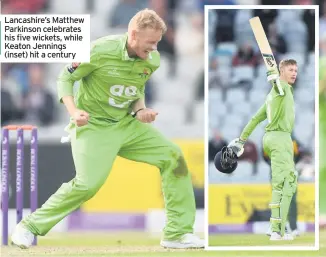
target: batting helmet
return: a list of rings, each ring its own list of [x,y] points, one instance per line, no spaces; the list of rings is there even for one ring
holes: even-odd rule
[[[229,174],[233,172],[237,167],[238,163],[237,162],[238,158],[231,148],[229,147],[223,147],[221,151],[220,151],[215,155],[214,162],[216,169],[223,173]]]

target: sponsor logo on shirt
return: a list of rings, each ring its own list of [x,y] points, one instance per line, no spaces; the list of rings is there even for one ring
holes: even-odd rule
[[[145,79],[150,75],[150,71],[149,73],[148,69],[144,68],[143,72],[138,74],[140,75],[139,76],[144,79]]]
[[[108,72],[108,74],[116,76],[120,76],[120,74],[115,67],[113,70],[112,68],[112,70]]]

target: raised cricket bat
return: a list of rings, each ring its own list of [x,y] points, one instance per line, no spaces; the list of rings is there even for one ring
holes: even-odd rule
[[[255,36],[255,38],[260,49],[263,59],[268,71],[274,70],[278,71],[277,64],[272,51],[269,43],[262,25],[259,17],[254,17],[249,20],[252,29]],[[279,79],[277,79],[276,82],[280,95],[284,95]]]

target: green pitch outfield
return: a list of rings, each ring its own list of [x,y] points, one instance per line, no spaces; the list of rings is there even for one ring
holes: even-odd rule
[[[276,246],[308,246],[313,247],[315,243],[315,237],[314,233],[306,233],[302,236],[298,237],[292,241],[270,241],[268,236],[259,234],[229,234],[213,235],[209,237],[209,246]]]
[[[201,257],[219,256],[228,257],[294,257],[300,256],[305,257],[326,257],[326,231],[321,231],[320,238],[321,251],[317,252],[307,252],[303,251],[297,252],[282,252],[278,251],[272,252],[256,252],[251,251],[231,252],[221,252],[198,250],[167,250],[162,248],[158,245],[159,238],[151,237],[143,233],[108,233],[102,234],[98,233],[54,234],[39,238],[39,245],[26,250],[22,250],[15,247],[3,247],[1,250],[1,256],[16,257],[22,256],[27,257],[31,256],[36,257],[110,257],[141,257],[184,257],[188,256]],[[268,243],[268,236],[245,235],[251,239],[252,245],[260,244],[262,240]],[[214,237],[214,240],[221,240],[225,243],[229,241],[235,241],[230,237]],[[305,237],[312,239],[309,234],[303,236],[297,241],[306,242]]]

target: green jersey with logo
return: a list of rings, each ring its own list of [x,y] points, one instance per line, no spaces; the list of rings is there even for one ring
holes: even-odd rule
[[[292,133],[293,128],[295,119],[295,109],[293,93],[293,89],[290,85],[283,81],[280,82],[284,92],[284,96],[280,96],[276,86],[274,85],[271,90],[267,97],[265,102],[254,116],[246,126],[242,132],[240,139],[247,140],[250,135],[255,128],[258,124],[266,119],[268,120],[268,124],[265,128],[265,132],[272,131],[281,131],[285,132]]]
[[[59,222],[90,199],[99,191],[114,169],[119,173],[119,168],[113,168],[117,156],[126,160],[151,165],[160,171],[167,219],[162,240],[169,241],[179,240],[186,234],[192,233],[195,220],[196,208],[191,177],[191,172],[187,169],[186,161],[179,146],[172,142],[150,124],[142,122],[127,114],[133,102],[144,98],[144,85],[148,78],[159,66],[160,57],[157,51],[147,54],[147,60],[129,58],[125,48],[127,37],[123,35],[105,37],[94,42],[92,46],[90,63],[84,63],[74,70],[68,66],[63,69],[58,81],[58,94],[61,102],[63,96],[73,96],[73,83],[80,80],[80,87],[75,98],[77,107],[88,112],[90,116],[90,120],[86,126],[79,127],[71,120],[65,131],[69,133],[69,137],[64,141],[70,141],[76,176],[68,182],[63,184],[41,207],[23,220],[22,224],[35,235],[45,235]],[[120,196],[111,191],[108,196],[112,198]],[[138,196],[130,200],[139,200]],[[125,164],[126,169],[130,168]]]
[[[127,34],[103,37],[91,43],[90,63],[82,63],[74,70],[69,67],[70,65],[65,66],[59,76],[57,85],[58,89],[58,98],[62,102],[62,96],[73,96],[73,86],[75,81],[80,81],[80,86],[75,97],[76,107],[89,113],[91,122],[100,123],[110,121],[119,121],[130,112],[132,103],[144,97],[145,84],[152,74],[160,66],[160,54],[156,51],[151,52],[146,60],[138,58],[129,58],[126,47],[127,38]]]

